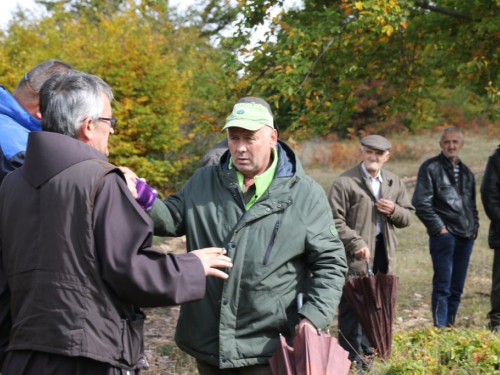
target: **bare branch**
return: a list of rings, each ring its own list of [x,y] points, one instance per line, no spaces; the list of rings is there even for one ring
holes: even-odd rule
[[[425,1],[415,1],[415,5],[424,9],[443,14],[456,18],[462,19],[470,21],[474,21],[474,19],[467,14],[447,9],[433,5],[430,5],[427,1],[423,0]]]

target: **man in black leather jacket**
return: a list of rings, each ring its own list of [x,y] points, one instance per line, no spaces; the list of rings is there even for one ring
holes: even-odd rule
[[[481,187],[481,196],[485,211],[488,217],[491,221],[489,230],[488,241],[490,248],[494,249],[491,297],[491,311],[489,312],[490,326],[493,332],[500,332],[500,185],[500,146],[493,155],[489,159],[483,179]]]
[[[429,246],[434,269],[432,299],[432,310],[434,323],[436,327],[454,326],[457,312],[464,286],[470,257],[479,226],[478,212],[476,207],[475,178],[469,168],[457,157],[464,144],[463,133],[456,127],[448,127],[441,133],[440,144],[442,151],[438,156],[426,160],[419,169],[415,191],[413,196],[412,203],[416,210],[416,214],[426,227],[429,235]]]

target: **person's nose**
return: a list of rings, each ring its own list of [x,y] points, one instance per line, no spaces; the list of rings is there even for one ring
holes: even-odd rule
[[[238,142],[237,147],[237,152],[242,153],[244,153],[246,150],[246,146],[244,142]]]

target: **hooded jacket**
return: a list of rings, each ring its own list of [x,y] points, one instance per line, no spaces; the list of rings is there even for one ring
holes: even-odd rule
[[[0,85],[0,186],[6,174],[23,165],[29,131],[37,131],[41,130],[41,126],[40,121],[35,118],[22,107],[16,100],[4,87]]]
[[[325,328],[333,319],[340,297],[347,268],[343,246],[338,236],[323,188],[306,175],[292,150],[280,141],[277,146],[279,158],[275,178],[268,189],[249,210],[245,209],[235,169],[228,169],[230,153],[226,151],[218,164],[199,169],[179,192],[162,201],[157,199],[150,213],[155,225],[155,235],[186,236],[188,251],[210,246],[226,248],[233,263],[227,280],[208,279],[206,296],[199,302],[182,305],[176,333],[176,341],[179,347],[199,360],[224,368],[240,367],[267,363],[277,348],[281,335],[291,339],[298,320],[296,297],[299,292],[305,292],[308,298],[299,312],[319,328]]]
[[[82,142],[60,134],[45,132],[32,132],[29,137],[25,165],[7,176],[0,189],[0,296],[3,302],[9,302],[13,321],[1,320],[0,326],[11,325],[8,351],[29,350],[69,356],[81,356],[128,370],[146,367],[143,350],[143,325],[145,316],[136,306],[145,307],[171,305],[198,300],[204,295],[205,276],[202,264],[194,254],[172,255],[150,248],[152,240],[151,221],[132,198],[118,169],[107,162],[103,154]]]
[[[427,229],[429,235],[437,235],[444,228],[458,237],[467,238],[477,235],[479,226],[478,212],[476,206],[476,199],[475,178],[471,171],[464,163],[460,161],[460,179],[458,185],[455,181],[453,163],[442,153],[423,162],[418,172],[416,185],[412,200],[417,215]]]

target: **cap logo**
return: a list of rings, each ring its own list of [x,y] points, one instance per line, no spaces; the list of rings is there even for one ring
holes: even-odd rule
[[[244,112],[244,110],[239,110],[235,113],[239,114],[243,114]]]

